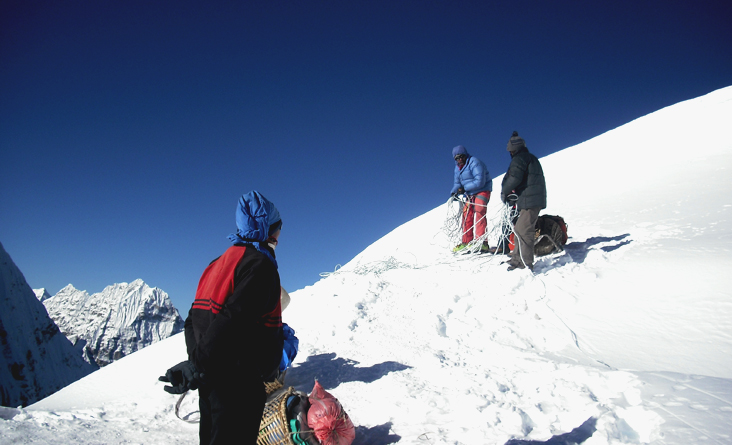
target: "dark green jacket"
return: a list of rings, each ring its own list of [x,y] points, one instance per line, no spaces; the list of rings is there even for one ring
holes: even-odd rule
[[[545,209],[547,205],[546,195],[547,196],[544,174],[539,160],[524,147],[517,151],[513,156],[507,172],[504,177],[502,183],[501,199],[505,202],[507,196],[513,193],[518,195],[517,206],[518,210],[533,208]]]

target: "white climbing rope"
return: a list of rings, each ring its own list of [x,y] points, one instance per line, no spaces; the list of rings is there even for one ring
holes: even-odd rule
[[[474,230],[474,226],[484,219],[486,220],[486,231],[482,236],[475,238],[468,244],[464,250],[467,253],[474,253],[479,252],[484,242],[494,241],[499,247],[502,242],[508,243],[508,239],[513,230],[513,220],[517,213],[515,207],[503,206],[497,206],[491,214],[486,208],[486,214],[477,220],[469,230]],[[462,218],[464,206],[469,205],[488,207],[488,205],[475,202],[470,203],[468,197],[464,194],[451,197],[447,204],[447,214],[442,229],[450,242],[451,246],[461,244],[463,235],[468,232],[463,230],[463,223]]]

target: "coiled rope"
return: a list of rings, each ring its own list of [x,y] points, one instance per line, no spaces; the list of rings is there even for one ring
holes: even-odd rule
[[[462,240],[463,235],[470,231],[474,230],[474,226],[484,219],[486,220],[486,230],[484,234],[472,240],[464,249],[465,253],[475,253],[480,251],[483,243],[495,242],[497,246],[507,245],[511,234],[514,229],[513,222],[517,214],[515,206],[497,206],[492,213],[488,213],[488,205],[475,202],[470,202],[468,197],[464,194],[449,198],[447,205],[447,214],[441,230],[448,238],[452,246],[460,244]],[[465,205],[486,207],[486,214],[474,222],[469,229],[463,231],[463,211]],[[508,202],[512,202],[511,198],[516,196],[510,194]],[[500,253],[497,249],[494,253]]]
[[[465,253],[480,253],[483,242],[494,242],[497,246],[508,245],[510,235],[514,229],[513,222],[517,216],[517,212],[514,206],[503,205],[496,207],[490,214],[486,208],[486,215],[475,221],[474,225],[486,218],[486,233],[475,239],[464,249]],[[462,219],[463,207],[468,204],[485,207],[489,206],[479,203],[469,203],[467,195],[458,195],[449,199],[447,203],[447,213],[442,226],[435,237],[441,233],[447,236],[451,248],[461,242],[464,233]],[[346,272],[361,275],[373,274],[378,276],[385,272],[396,269],[422,269],[427,265],[418,265],[416,259],[414,265],[397,260],[394,256],[390,256],[385,259],[358,265],[347,270],[342,270],[342,264],[337,264],[332,272],[322,272],[318,275],[324,278]],[[450,259],[446,258],[441,264],[453,263],[456,259],[450,255]],[[496,250],[491,254],[500,254],[500,251]],[[515,197],[511,194],[508,198]]]

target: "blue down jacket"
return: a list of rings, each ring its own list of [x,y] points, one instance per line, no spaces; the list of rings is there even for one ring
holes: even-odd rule
[[[492,191],[492,179],[490,178],[488,170],[484,163],[477,158],[469,155],[464,146],[458,146],[453,149],[453,158],[458,154],[465,154],[467,158],[465,166],[461,169],[457,166],[457,161],[454,170],[454,184],[450,194],[456,193],[461,186],[462,186],[468,195],[474,195],[483,191]]]

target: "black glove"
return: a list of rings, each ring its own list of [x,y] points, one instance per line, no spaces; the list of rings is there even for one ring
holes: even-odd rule
[[[457,194],[463,194],[465,193],[465,189],[462,187],[461,187],[457,190]]]
[[[182,394],[190,390],[196,390],[201,385],[203,377],[203,373],[199,373],[190,361],[184,361],[167,370],[165,376],[160,376],[159,381],[170,383],[172,386],[164,385],[164,390],[171,394]]]

